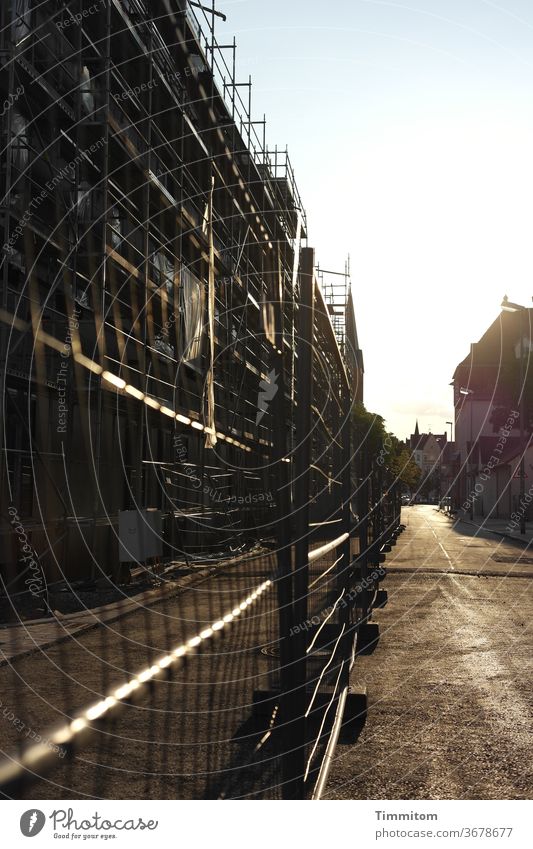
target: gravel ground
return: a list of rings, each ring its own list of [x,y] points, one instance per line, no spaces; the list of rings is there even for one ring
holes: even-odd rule
[[[65,757],[50,775],[18,794],[36,798],[102,798],[127,799],[150,798],[228,798],[247,794],[272,796],[279,781],[277,753],[261,741],[266,728],[250,723],[254,691],[269,689],[277,662],[260,650],[276,635],[276,595],[271,589],[236,624],[208,643],[205,649],[182,664],[172,676],[156,681],[142,699],[125,707],[114,723],[106,725],[74,754],[73,760]],[[33,743],[34,735],[73,717],[74,709],[93,703],[129,678],[233,608],[272,574],[273,559],[266,556],[220,569],[215,580],[204,579],[182,593],[40,651],[0,666],[0,750],[13,753],[19,743]]]

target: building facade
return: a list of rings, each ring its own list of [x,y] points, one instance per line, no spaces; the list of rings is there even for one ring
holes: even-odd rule
[[[529,461],[533,414],[533,377],[530,365],[532,309],[525,309],[514,313],[503,311],[477,343],[472,344],[470,353],[456,368],[453,379],[455,415],[456,442],[460,460],[456,490],[456,502],[460,508],[476,517],[508,518],[520,508],[520,463],[522,455],[526,457],[525,490],[531,486],[532,472]],[[530,506],[526,506],[528,516],[532,515]]]

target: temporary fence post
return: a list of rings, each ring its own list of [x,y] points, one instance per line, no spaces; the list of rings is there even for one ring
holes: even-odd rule
[[[291,704],[293,681],[293,656],[291,628],[294,624],[293,610],[291,528],[291,499],[288,448],[285,357],[283,318],[283,289],[278,255],[278,268],[273,271],[278,286],[273,287],[272,296],[275,319],[275,342],[271,355],[272,366],[277,377],[277,391],[272,405],[274,446],[273,457],[273,478],[276,484],[277,513],[276,518],[277,567],[277,588],[280,664],[280,688],[279,733],[281,757],[283,794],[289,797],[293,791],[292,754]]]
[[[342,425],[340,433],[342,445],[342,466],[341,477],[342,485],[341,489],[342,503],[342,532],[348,534],[347,540],[341,545],[341,552],[342,558],[339,565],[340,584],[339,589],[349,596],[351,589],[351,489],[351,464],[352,460],[351,447],[351,422],[350,418],[351,402],[348,388],[346,386],[342,396]],[[345,628],[345,634],[343,642],[344,649],[342,659],[343,666],[342,679],[342,687],[348,686],[351,661],[353,653],[354,635],[352,624],[354,603],[343,599],[345,603],[342,607],[341,621]]]
[[[359,552],[358,561],[359,567],[357,579],[362,589],[359,595],[358,604],[361,609],[361,621],[365,623],[369,612],[369,593],[367,588],[369,537],[369,512],[371,508],[370,499],[370,467],[367,453],[361,449],[359,460],[360,477],[358,499],[359,539]]]
[[[301,252],[300,272],[299,276],[300,296],[297,319],[297,333],[296,398],[297,402],[296,443],[294,462],[294,512],[292,525],[294,534],[294,590],[293,611],[295,631],[291,641],[293,661],[292,670],[291,724],[292,754],[292,780],[289,789],[292,798],[301,798],[304,793],[304,784],[306,745],[306,694],[307,672],[306,654],[307,650],[307,633],[304,626],[308,618],[309,565],[309,518],[311,443],[311,409],[313,394],[313,341],[314,319],[314,249],[304,248]]]
[[[378,551],[383,543],[384,529],[384,504],[383,497],[384,499],[383,486],[383,476],[381,467],[379,467],[376,473],[376,488],[377,502],[376,500],[377,508],[377,539],[379,540]]]

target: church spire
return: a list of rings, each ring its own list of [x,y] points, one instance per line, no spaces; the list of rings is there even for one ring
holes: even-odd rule
[[[417,439],[420,436],[418,420],[417,419],[414,435]]]

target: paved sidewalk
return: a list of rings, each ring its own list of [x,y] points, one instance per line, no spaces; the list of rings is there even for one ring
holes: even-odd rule
[[[526,522],[526,535],[520,535],[520,529],[511,527],[511,520],[507,519],[499,519],[475,517],[472,519],[466,514],[460,512],[454,516],[454,522],[458,522],[471,525],[483,531],[491,532],[512,540],[522,543],[526,547],[533,547],[533,522]]]

